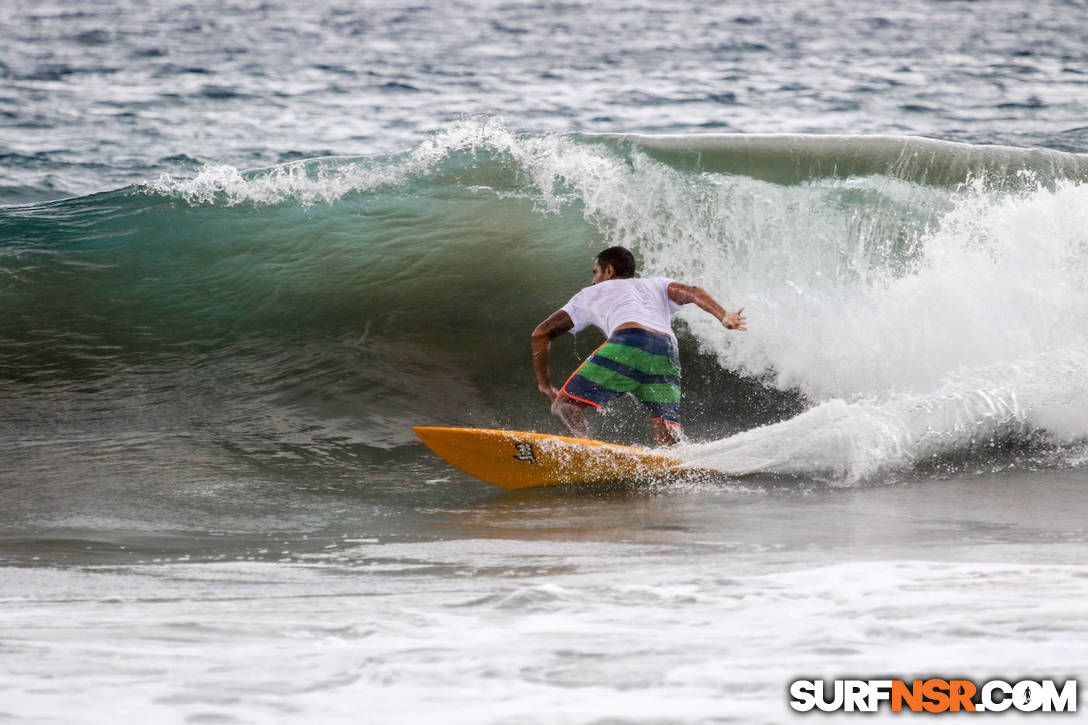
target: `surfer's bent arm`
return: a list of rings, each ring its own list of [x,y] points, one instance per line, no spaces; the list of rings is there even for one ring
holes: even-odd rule
[[[531,342],[533,369],[538,385],[538,390],[550,399],[554,400],[556,393],[555,389],[551,386],[549,369],[550,349],[551,340],[573,329],[574,324],[567,312],[561,309],[551,315],[534,329],[531,338]]]
[[[678,304],[683,305],[693,303],[719,320],[725,328],[744,331],[746,327],[746,320],[743,314],[743,307],[736,312],[728,312],[707,292],[702,288],[677,282],[671,282],[668,287],[668,298]]]

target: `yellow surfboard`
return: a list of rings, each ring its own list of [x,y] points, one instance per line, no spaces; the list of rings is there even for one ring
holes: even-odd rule
[[[414,432],[430,450],[460,470],[494,485],[509,489],[544,486],[638,480],[659,477],[672,472],[679,473],[680,460],[650,449],[612,444],[599,441],[527,432],[485,429],[435,427],[413,427]]]

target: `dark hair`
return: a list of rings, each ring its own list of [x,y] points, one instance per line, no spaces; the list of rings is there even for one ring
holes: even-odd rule
[[[611,264],[617,278],[630,278],[635,276],[636,264],[633,254],[627,249],[621,246],[614,246],[604,250],[597,255],[596,262],[602,270]]]

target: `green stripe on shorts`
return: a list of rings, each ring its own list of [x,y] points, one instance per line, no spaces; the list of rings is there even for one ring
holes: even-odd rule
[[[681,391],[678,386],[666,383],[643,384],[635,393],[635,397],[642,402],[655,403],[681,403]]]
[[[677,377],[681,376],[681,371],[674,365],[668,356],[651,353],[641,349],[612,342],[608,342],[599,349],[596,354],[627,366],[644,374]]]
[[[577,371],[578,375],[592,382],[617,392],[631,392],[639,388],[639,383],[631,378],[618,372],[614,371],[591,362],[587,362]]]
[[[668,383],[654,383],[641,385],[630,377],[588,361],[578,370],[578,375],[594,383],[619,393],[633,392],[639,401],[653,403],[681,403],[681,391],[678,386]]]

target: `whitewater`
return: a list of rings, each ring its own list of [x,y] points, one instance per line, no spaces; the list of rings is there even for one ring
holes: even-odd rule
[[[15,1],[0,53],[0,694],[0,721],[32,722],[600,723],[793,722],[788,683],[813,678],[1083,679],[1088,567],[1088,137],[1083,126],[1088,68],[1084,3],[824,3],[457,3],[423,8],[404,3],[71,4]],[[594,254],[615,243],[632,248],[645,274],[702,285],[729,309],[745,307],[749,331],[730,334],[693,306],[673,318],[683,362],[685,443],[674,452],[702,474],[681,480],[505,492],[452,469],[417,442],[412,425],[457,425],[562,432],[532,380],[528,333],[587,282]],[[650,429],[637,403],[621,399],[589,423],[602,440],[650,446]],[[591,330],[553,343],[552,378],[567,374],[602,341]]]

